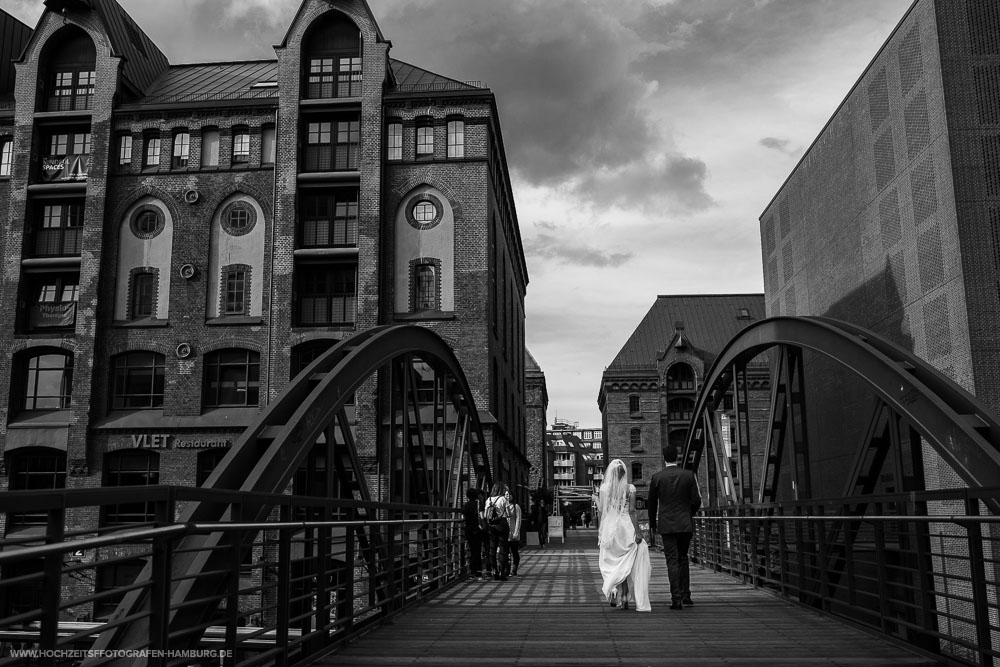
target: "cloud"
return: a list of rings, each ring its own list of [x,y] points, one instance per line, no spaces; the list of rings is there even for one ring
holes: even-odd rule
[[[801,154],[803,150],[801,147],[789,148],[791,141],[785,138],[767,137],[761,139],[758,143],[765,148],[772,149],[790,156],[796,156]]]
[[[572,234],[549,223],[538,223],[537,227],[544,230],[527,239],[524,244],[526,254],[530,260],[535,259],[571,265],[601,268],[612,267],[620,267],[633,258],[633,252],[610,252],[603,248],[594,247],[575,239]]]
[[[705,189],[707,166],[701,159],[680,155],[666,155],[653,164],[634,162],[621,169],[592,171],[582,177],[576,189],[580,195],[599,205],[641,209],[650,213],[661,213],[665,210],[701,210],[713,206],[715,202]]]

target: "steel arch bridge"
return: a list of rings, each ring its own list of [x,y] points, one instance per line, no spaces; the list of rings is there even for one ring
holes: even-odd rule
[[[303,462],[317,446],[323,448],[327,460],[325,494],[357,504],[356,540],[370,556],[369,567],[385,569],[394,562],[378,532],[365,530],[364,522],[378,520],[364,509],[375,499],[369,483],[387,484],[389,500],[404,513],[418,516],[420,507],[456,508],[468,484],[488,489],[493,482],[489,457],[474,394],[452,349],[438,334],[419,326],[383,326],[360,332],[330,348],[306,367],[242,434],[202,487],[243,493],[241,504],[205,501],[192,504],[177,518],[177,523],[192,525],[207,522],[257,523],[276,519],[274,496],[286,491]],[[174,549],[166,573],[148,565],[136,581],[160,577],[173,582],[169,604],[174,611],[166,628],[150,628],[146,618],[152,597],[139,590],[126,595],[111,621],[124,620],[119,632],[102,634],[94,648],[103,649],[140,645],[152,634],[172,635],[187,628],[206,626],[218,603],[206,601],[227,585],[234,559],[226,554],[229,545],[222,533],[185,535]],[[376,443],[366,445],[370,458],[385,456],[391,470],[365,470],[359,451],[358,425],[347,412],[356,392],[375,378]],[[254,541],[255,532],[242,533],[244,555]],[[420,531],[441,530],[429,522]],[[338,517],[309,516],[313,521]]]
[[[808,410],[810,394],[859,407],[853,416],[858,425],[868,425],[840,449],[841,498],[869,495],[877,491],[880,477],[901,470],[919,479],[923,444],[933,450],[967,487],[1000,487],[1000,424],[989,408],[923,360],[894,343],[870,331],[842,321],[817,317],[774,317],[749,326],[727,344],[707,374],[691,419],[683,454],[683,466],[697,470],[703,458],[708,462],[709,497],[714,505],[721,506],[812,498],[817,474],[828,474],[827,452],[819,451],[815,442],[820,429],[806,418],[821,410]],[[751,409],[754,373],[765,369],[766,378],[755,391],[768,391],[766,426],[753,428]],[[856,389],[856,394],[838,397],[823,380],[826,373]],[[734,425],[735,435],[728,446],[721,437],[722,417]],[[731,410],[725,410],[725,395],[735,394]],[[905,492],[923,488],[899,488]]]

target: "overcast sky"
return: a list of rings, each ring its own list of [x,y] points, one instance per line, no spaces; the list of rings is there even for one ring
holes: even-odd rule
[[[385,36],[393,42],[393,57],[459,80],[481,80],[496,93],[529,273],[526,326],[528,347],[545,372],[549,397],[548,416],[599,427],[598,393],[602,374],[659,294],[763,293],[758,217],[910,5],[912,0],[368,0]],[[118,0],[173,63],[272,58],[301,0]],[[33,27],[43,8],[42,0],[0,0],[4,9]]]

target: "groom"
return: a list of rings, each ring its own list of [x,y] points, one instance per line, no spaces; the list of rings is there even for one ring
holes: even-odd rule
[[[661,449],[665,465],[664,469],[654,474],[650,482],[648,510],[651,533],[660,532],[662,539],[671,592],[671,610],[677,610],[693,605],[691,598],[688,552],[694,529],[692,516],[701,507],[701,498],[694,473],[677,465],[678,452],[674,445],[666,445]]]

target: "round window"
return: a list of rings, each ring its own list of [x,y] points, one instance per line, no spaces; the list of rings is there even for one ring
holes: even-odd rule
[[[436,206],[428,201],[421,201],[414,206],[413,213],[413,217],[418,223],[425,224],[432,222],[437,214]]]
[[[226,206],[222,212],[221,219],[222,226],[231,236],[240,236],[248,233],[254,228],[256,221],[256,213],[254,208],[246,201],[240,200],[233,202]]]
[[[407,222],[413,227],[419,230],[427,230],[436,226],[441,222],[443,215],[443,206],[441,200],[431,194],[418,194],[405,205],[405,211]]]
[[[164,219],[162,211],[156,206],[146,204],[139,207],[132,216],[130,220],[130,227],[132,232],[137,238],[144,239],[150,239],[155,237],[160,234],[164,227]]]

